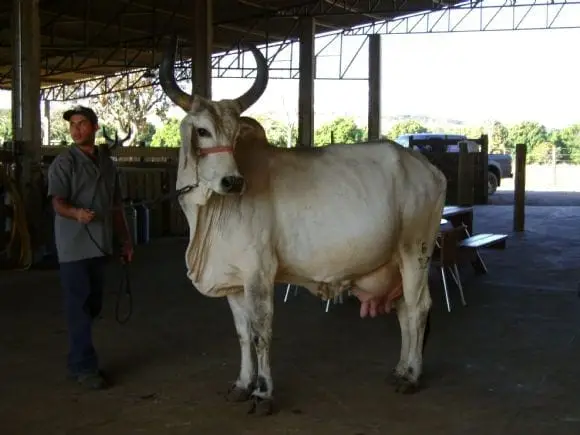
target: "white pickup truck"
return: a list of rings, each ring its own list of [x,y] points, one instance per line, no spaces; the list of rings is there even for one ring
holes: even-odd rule
[[[488,154],[488,195],[494,194],[501,182],[501,179],[508,178],[513,178],[512,161],[512,157],[508,154],[497,154]],[[478,152],[479,150],[477,145],[470,141],[463,135],[439,133],[418,133],[416,134],[406,134],[399,136],[394,140],[402,146],[408,147],[411,137],[414,142],[421,141],[427,141],[433,139],[458,141],[447,146],[447,152],[459,152],[459,142],[467,140],[469,152]],[[474,144],[475,147],[469,146]]]

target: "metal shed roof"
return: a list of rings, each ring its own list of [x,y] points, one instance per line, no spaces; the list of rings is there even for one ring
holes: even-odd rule
[[[41,86],[46,87],[106,75],[133,68],[156,68],[169,35],[174,32],[187,41],[193,34],[190,8],[193,0],[40,0],[41,52]],[[440,9],[444,4],[459,3],[453,0],[332,0],[213,0],[213,49],[216,54],[236,46],[241,39],[258,44],[287,40],[296,40],[299,36],[299,17],[314,16],[317,33],[326,32],[398,17],[415,12]],[[10,21],[14,1],[5,1],[0,3],[0,88],[10,89],[11,69],[11,42]],[[191,52],[186,42],[182,56],[190,57]]]

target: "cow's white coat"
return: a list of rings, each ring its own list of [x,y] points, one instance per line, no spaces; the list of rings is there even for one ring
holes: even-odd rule
[[[446,192],[446,178],[424,156],[389,141],[349,145],[343,144],[311,149],[286,149],[269,146],[262,127],[251,119],[240,120],[230,101],[212,102],[198,99],[182,123],[177,188],[194,183],[200,184],[192,193],[182,196],[180,202],[190,227],[190,239],[185,256],[188,277],[201,293],[210,297],[228,297],[241,345],[241,366],[235,389],[253,396],[258,402],[272,399],[273,387],[269,359],[272,330],[274,284],[278,282],[302,285],[316,294],[325,293],[326,297],[346,286],[373,296],[392,292],[402,277],[402,297],[395,302],[402,338],[400,359],[394,372],[402,385],[416,387],[422,370],[422,347],[426,322],[431,303],[427,279],[429,262],[438,230]],[[242,195],[224,195],[219,188],[222,177],[242,175],[247,183]],[[235,154],[224,152],[201,157],[196,156],[196,148],[213,147],[236,142]],[[209,139],[198,137],[196,132],[201,126],[213,134]],[[257,354],[257,374],[252,357],[252,345]]]

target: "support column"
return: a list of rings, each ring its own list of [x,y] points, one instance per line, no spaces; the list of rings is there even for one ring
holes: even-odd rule
[[[50,100],[43,100],[42,123],[42,144],[48,146],[50,145],[50,132],[51,128],[50,115]]]
[[[298,146],[310,147],[314,146],[314,89],[315,67],[315,25],[314,18],[311,17],[301,18],[300,25],[301,29],[299,47],[299,90],[298,113]]]
[[[40,104],[40,35],[39,0],[13,0],[11,29],[12,33],[12,121],[14,145],[17,153],[17,177],[21,195],[24,203],[31,239],[32,247],[39,247],[41,242],[42,208],[42,176],[40,168],[41,127]]]
[[[213,41],[213,0],[193,0],[192,15],[193,28],[191,36],[192,40],[193,55],[192,64],[192,75],[193,93],[211,100],[211,60]]]
[[[368,106],[368,140],[371,141],[380,139],[381,117],[381,35],[377,34],[369,35],[369,58],[368,71],[369,75],[368,84],[369,89]]]

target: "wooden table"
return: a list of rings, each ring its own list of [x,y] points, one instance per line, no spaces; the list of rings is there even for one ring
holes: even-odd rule
[[[473,207],[451,206],[445,206],[441,217],[447,220],[455,227],[464,224],[467,228],[471,236],[473,233]]]
[[[473,246],[474,249],[465,249],[467,248],[471,248],[473,244],[477,244],[480,239],[492,240],[499,239],[503,240],[507,237],[503,235],[486,234],[474,235],[473,230],[473,207],[461,206],[446,206],[443,211],[442,218],[448,220],[454,228],[463,224],[466,226],[468,233],[467,237],[473,240],[466,244],[462,242],[462,250],[469,252],[472,258],[471,262],[476,271],[483,273],[487,273],[487,269],[478,251],[477,246]]]

